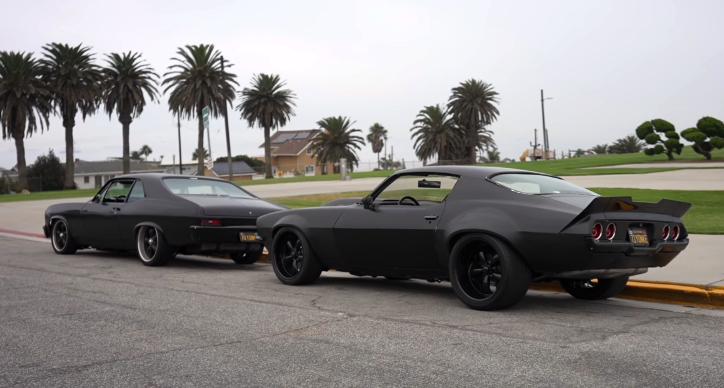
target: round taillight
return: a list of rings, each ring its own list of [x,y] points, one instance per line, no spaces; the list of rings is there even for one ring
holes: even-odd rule
[[[678,225],[676,225],[672,228],[672,232],[671,237],[675,242],[679,237],[680,233],[680,229]]]
[[[593,228],[592,231],[592,237],[597,240],[602,236],[603,230],[602,226],[600,223],[596,223]]]
[[[669,225],[665,225],[662,231],[662,239],[667,241],[670,235],[670,229]]]
[[[610,225],[609,223],[605,231],[606,237],[608,240],[612,240],[614,238],[616,231],[616,229],[615,224],[611,223]]]

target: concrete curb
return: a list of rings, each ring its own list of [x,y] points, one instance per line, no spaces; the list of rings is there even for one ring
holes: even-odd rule
[[[3,233],[13,234],[30,237],[45,238],[44,234],[25,232],[7,229],[0,228],[0,232]]]
[[[620,298],[652,302],[686,305],[710,308],[724,308],[724,287],[709,286],[666,282],[646,281],[638,281],[630,280],[622,293],[616,296]],[[547,283],[535,283],[531,284],[531,289],[535,290],[559,292],[565,293],[565,291],[560,285],[558,281]]]

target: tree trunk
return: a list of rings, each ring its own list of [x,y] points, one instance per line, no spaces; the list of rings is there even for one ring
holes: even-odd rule
[[[711,160],[712,158],[711,153],[709,152],[704,152],[704,156],[705,156],[707,160]]]
[[[272,171],[272,162],[270,142],[270,128],[266,127],[264,129],[264,135],[265,141],[264,145],[265,153],[265,179],[269,179],[273,178]]]
[[[379,157],[380,152],[377,152],[377,160],[378,166],[377,168],[379,171],[380,167],[380,155]]]
[[[674,160],[673,153],[673,151],[672,150],[668,150],[666,153],[668,158],[668,160]]]
[[[63,123],[65,130],[66,154],[65,177],[64,186],[64,190],[75,189],[74,176],[74,153],[73,132],[75,112],[73,112],[71,117],[64,118]]]
[[[476,156],[478,132],[478,124],[476,119],[473,124],[469,130],[468,137],[468,142],[469,150],[468,148],[469,156],[469,161],[468,159],[469,164],[476,164]]]
[[[130,114],[126,113],[121,116],[119,120],[122,125],[122,130],[123,146],[122,157],[123,173],[128,174],[131,172],[130,167],[130,158],[129,141],[130,125],[132,121]]]
[[[21,191],[28,188],[28,183],[24,143],[24,135],[21,128],[19,136],[12,131],[15,141],[17,158],[17,166],[19,182],[18,189]]]
[[[203,108],[200,106],[197,107],[198,127],[198,136],[197,159],[197,176],[204,176],[204,170],[205,166],[204,159],[206,155],[202,155],[204,147],[204,133],[203,112]]]

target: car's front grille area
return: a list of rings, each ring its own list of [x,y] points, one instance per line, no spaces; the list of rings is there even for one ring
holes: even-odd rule
[[[256,226],[257,217],[249,217],[245,218],[221,218],[222,226]]]

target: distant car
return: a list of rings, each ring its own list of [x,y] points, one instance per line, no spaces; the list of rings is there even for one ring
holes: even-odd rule
[[[531,282],[559,280],[568,293],[580,299],[605,299],[616,295],[623,290],[629,277],[646,272],[648,268],[665,266],[687,247],[689,239],[681,218],[691,208],[689,203],[666,200],[655,203],[634,202],[630,197],[603,197],[554,176],[513,169],[465,166],[442,166],[410,169],[394,173],[366,197],[336,200],[317,208],[289,210],[265,215],[256,220],[258,231],[269,251],[275,273],[282,283],[296,285],[314,282],[324,270],[333,269],[357,275],[384,276],[393,279],[423,278],[431,281],[450,280],[456,294],[469,308],[491,310],[512,306],[524,297]]]
[[[251,264],[259,260],[263,252],[263,246],[256,232],[256,221],[259,216],[287,208],[261,199],[228,181],[213,178],[150,173],[119,176],[108,181],[92,199],[85,203],[72,203],[52,205],[45,212],[44,234],[51,239],[53,250],[59,254],[73,254],[78,249],[93,248],[104,250],[119,250],[136,251],[143,264],[150,266],[166,265],[176,254],[229,254],[237,264]]]

